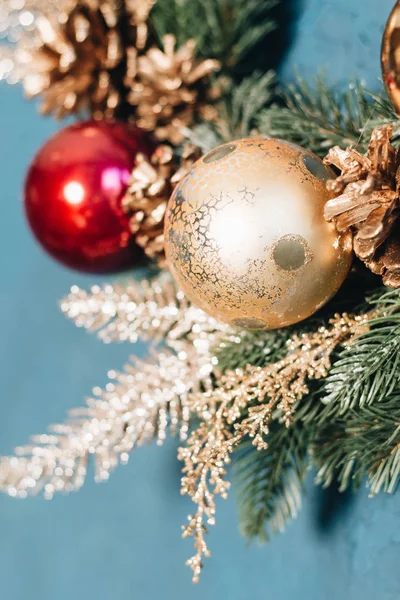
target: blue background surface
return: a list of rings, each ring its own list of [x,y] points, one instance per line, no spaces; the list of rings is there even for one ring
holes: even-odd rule
[[[191,541],[180,540],[180,527],[191,507],[188,500],[179,496],[180,467],[175,457],[176,445],[172,440],[161,449],[154,446],[135,451],[128,466],[118,468],[107,484],[94,484],[90,476],[80,494],[56,498],[49,503],[40,498],[19,501],[0,496],[0,597],[9,600],[57,600],[164,599],[294,600],[396,600],[400,597],[400,495],[369,500],[365,491],[351,498],[335,497],[310,486],[301,515],[284,536],[276,537],[268,546],[248,548],[238,532],[234,498],[218,503],[217,524],[209,537],[213,556],[207,563],[199,586],[193,586],[184,562],[192,550]],[[33,104],[23,101],[20,89],[3,87],[0,91],[1,271],[0,294],[0,453],[9,454],[14,446],[25,442],[30,434],[44,431],[49,423],[62,421],[67,410],[80,404],[94,385],[103,385],[109,368],[119,368],[133,349],[125,345],[105,346],[67,321],[58,310],[57,302],[74,283],[87,287],[96,280],[63,269],[46,257],[32,239],[24,221],[20,198],[24,173],[34,153],[58,126],[50,120],[39,117]],[[317,69],[324,66],[331,82],[344,82],[354,75],[365,79],[372,88],[378,89],[380,37],[394,0],[305,0],[300,7],[292,44],[281,71],[286,78],[292,77],[295,64],[310,78]],[[145,350],[139,345],[133,350],[139,354]]]

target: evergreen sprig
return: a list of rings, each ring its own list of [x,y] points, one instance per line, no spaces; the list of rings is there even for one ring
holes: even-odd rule
[[[256,133],[256,124],[257,118],[261,110],[271,103],[274,95],[275,81],[275,73],[271,71],[263,75],[256,73],[246,78],[238,85],[231,84],[227,87],[222,101],[219,107],[219,115],[216,125],[221,141],[225,142],[250,136],[253,132]]]
[[[243,444],[236,453],[234,465],[234,479],[237,491],[240,524],[243,535],[252,539],[256,538],[260,541],[268,541],[271,534],[284,531],[288,521],[295,517],[301,507],[301,500],[305,477],[308,466],[307,459],[308,446],[307,441],[307,430],[298,419],[289,429],[276,423],[269,433],[269,446],[267,450],[257,450],[249,441]]]
[[[324,391],[323,402],[325,407],[321,414],[321,421],[325,419],[331,419],[333,414],[339,414],[357,406],[370,406],[400,389],[400,290],[387,291],[387,288],[383,288],[371,297],[370,304],[376,309],[376,317],[370,323],[370,330],[363,334],[350,346],[343,349],[339,354],[336,361],[324,383]]]
[[[286,353],[286,344],[288,337],[288,332],[282,329],[267,331],[243,331],[237,341],[231,338],[219,345],[215,352],[218,359],[218,366],[221,371],[234,370],[238,368],[244,368],[249,364],[256,366],[263,366],[268,363],[272,363],[282,358]]]
[[[163,0],[155,4],[151,14],[151,21],[156,34],[160,39],[166,34],[173,34],[176,38],[179,46],[189,39],[195,39],[197,43],[197,52],[204,57],[217,59],[221,62],[223,72],[233,73],[238,70],[243,71],[243,65],[255,49],[276,27],[273,11],[278,4],[279,0],[215,0]],[[250,71],[254,71],[254,65],[250,64]]]
[[[389,493],[394,492],[400,473],[400,395],[398,391],[380,399],[380,401],[372,406],[367,406],[351,409],[344,415],[315,429],[315,435],[312,446],[312,463],[317,471],[316,482],[326,487],[334,481],[338,482],[340,491],[344,491],[351,486],[358,488],[366,478],[371,495],[375,495],[382,490]]]
[[[196,126],[188,134],[191,141],[207,152],[219,145],[237,139],[245,138],[257,133],[257,121],[260,111],[269,105],[274,98],[276,82],[274,71],[268,71],[264,76],[257,73],[245,78],[237,85],[231,77],[224,82],[222,98],[218,105],[218,117],[212,122],[203,122]]]
[[[348,89],[344,91],[339,87],[330,87],[324,76],[318,76],[312,85],[298,76],[295,83],[284,86],[278,86],[274,74],[269,72],[264,75],[254,74],[243,79],[239,85],[235,85],[231,79],[225,87],[219,107],[219,117],[215,124],[204,122],[193,131],[193,140],[206,151],[219,144],[252,135],[260,135],[285,139],[311,150],[320,156],[325,156],[330,148],[337,145],[343,148],[351,145],[363,153],[367,150],[372,130],[376,127],[391,123],[394,131],[392,143],[397,146],[400,142],[400,128],[397,116],[391,104],[384,94],[376,94],[367,90],[362,82],[357,81],[349,85]]]
[[[357,81],[349,85],[348,89],[344,91],[338,87],[330,87],[322,74],[311,85],[298,76],[296,82],[281,88],[276,102],[261,113],[258,120],[258,129],[262,134],[287,140],[305,147],[323,157],[331,147],[337,145],[344,147],[352,145],[362,152],[366,151],[372,129],[379,125],[397,122],[397,117],[389,101],[383,96],[369,92],[361,82]],[[394,139],[398,139],[399,129],[397,125]]]

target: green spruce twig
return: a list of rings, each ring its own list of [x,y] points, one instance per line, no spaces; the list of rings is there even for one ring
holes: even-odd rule
[[[261,110],[270,104],[274,94],[275,74],[272,72],[268,72],[264,76],[256,73],[246,78],[238,86],[232,85],[228,88],[220,105],[219,110],[219,116],[216,127],[222,141],[224,142],[247,137],[256,132],[256,121]]]
[[[157,37],[161,39],[167,33],[175,35],[179,46],[189,39],[195,39],[197,43],[197,49],[200,56],[217,59],[221,62],[223,72],[232,73],[241,68],[249,55],[276,27],[273,11],[279,0],[216,0],[163,0],[154,6],[150,18]]]
[[[240,524],[243,535],[251,539],[255,538],[262,542],[268,540],[272,534],[284,531],[288,522],[296,516],[301,506],[301,500],[305,476],[307,469],[307,439],[306,430],[298,420],[289,429],[276,423],[269,433],[269,445],[267,450],[258,450],[249,442],[244,443],[236,453],[234,465],[234,480],[237,491]]]
[[[367,406],[351,409],[344,415],[315,429],[315,436],[312,446],[312,462],[317,471],[316,482],[326,487],[334,481],[338,482],[340,491],[344,491],[351,486],[358,488],[366,479],[371,495],[375,495],[381,490],[390,493],[395,491],[400,473],[400,394],[396,393],[380,398],[380,402],[372,406]]]
[[[346,91],[338,87],[330,87],[324,76],[318,76],[312,84],[306,83],[299,75],[295,83],[281,88],[279,100],[260,114],[257,127],[262,134],[287,140],[303,146],[321,156],[325,155],[330,148],[336,145],[343,147],[352,145],[362,152],[366,151],[372,129],[377,126],[397,121],[397,117],[389,101],[383,96],[370,93],[361,82],[357,81],[349,85]],[[399,136],[399,128],[396,126],[395,137]]]
[[[243,79],[241,83],[237,84],[231,79],[226,79],[222,86],[223,94],[218,106],[218,117],[212,122],[202,122],[186,133],[187,137],[194,143],[201,147],[204,152],[208,152],[215,147],[224,143],[258,134],[256,124],[260,111],[270,104],[274,97],[275,81],[275,74],[271,70],[263,75],[257,73]]]
[[[323,398],[324,409],[321,413],[321,421],[333,418],[331,416],[340,414],[351,408],[369,406],[381,400],[400,389],[400,291],[382,288],[369,299],[370,306],[377,312],[375,318],[370,321],[370,329],[359,337],[351,346],[343,348],[338,354],[337,359],[324,383]]]

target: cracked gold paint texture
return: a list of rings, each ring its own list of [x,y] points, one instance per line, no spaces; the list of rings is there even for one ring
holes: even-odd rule
[[[350,267],[352,251],[350,235],[339,235],[333,225],[325,221],[323,213],[325,202],[333,197],[324,184],[333,174],[318,157],[302,148],[277,139],[247,138],[219,147],[197,161],[176,189],[169,202],[165,227],[166,255],[171,272],[187,296],[208,314],[232,325],[252,329],[272,329],[298,322],[308,317],[325,304],[340,287]]]

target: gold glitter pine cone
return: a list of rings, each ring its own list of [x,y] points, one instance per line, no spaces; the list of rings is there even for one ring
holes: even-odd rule
[[[400,158],[399,151],[391,145],[392,125],[375,128],[372,134],[367,154],[363,155],[352,147],[343,150],[336,146],[330,150],[324,161],[326,164],[335,166],[341,173],[336,179],[327,182],[328,189],[339,195],[325,203],[325,219],[334,222],[339,233],[350,230],[353,232],[353,246],[355,254],[373,273],[381,275],[384,284],[395,288],[400,287],[400,224],[398,220],[400,200],[400,174],[399,170]]]
[[[128,100],[135,110],[135,123],[140,127],[153,132],[160,141],[168,141],[176,146],[184,140],[183,129],[189,127],[198,116],[210,120],[215,117],[215,109],[212,104],[219,96],[217,88],[210,85],[210,75],[221,67],[217,61],[212,59],[196,59],[195,54],[196,45],[194,40],[189,40],[176,50],[176,41],[174,35],[166,35],[163,39],[163,50],[153,46],[144,54],[138,57],[137,64],[137,71],[133,77],[128,75],[126,84],[131,89]]]
[[[165,255],[164,248],[164,218],[169,199],[175,187],[181,180],[201,154],[201,150],[192,144],[188,143],[183,146],[180,162],[177,158],[171,146],[165,144],[158,146],[149,161],[143,154],[138,154],[136,167],[132,171],[128,190],[122,202],[123,209],[131,215],[130,228],[137,244],[142,247],[149,258],[158,260],[160,266],[164,266]]]
[[[28,97],[42,96],[41,112],[45,114],[53,114],[58,118],[88,110],[94,117],[98,118],[118,116],[120,108],[125,102],[128,91],[123,80],[131,72],[136,72],[137,52],[147,47],[148,35],[146,22],[154,0],[78,0],[71,4],[71,10],[55,22],[43,16],[39,22],[39,41],[37,47],[30,51],[30,72],[23,81],[24,87]]]

